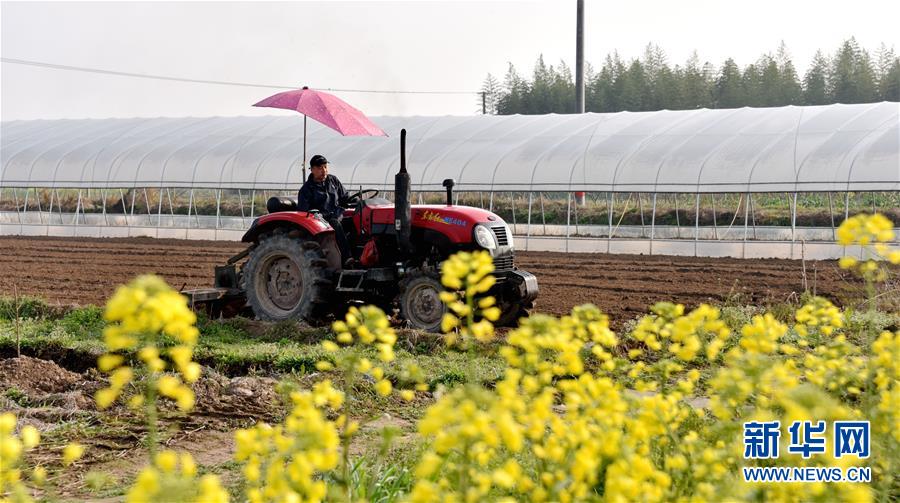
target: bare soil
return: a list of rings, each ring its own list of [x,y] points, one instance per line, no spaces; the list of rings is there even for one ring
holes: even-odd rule
[[[58,393],[70,391],[78,382],[82,380],[82,376],[78,374],[59,367],[56,363],[26,356],[0,360],[0,390],[5,390],[13,387],[27,395],[44,395],[50,393]]]
[[[24,417],[53,417],[60,408],[66,413],[95,411],[93,392],[108,385],[106,378],[95,369],[90,369],[80,374],[63,368],[53,361],[22,356],[13,358],[0,359],[0,410],[11,409],[20,410]],[[275,420],[282,414],[281,398],[276,390],[277,380],[268,377],[252,376],[227,377],[209,368],[204,368],[200,379],[191,385],[197,399],[193,414],[181,421],[173,404],[165,400],[161,401],[161,408],[179,422],[191,429],[230,427],[242,422],[252,423],[258,420]],[[122,406],[115,406],[110,411],[127,417],[130,411]]]
[[[30,425],[37,427],[44,438],[40,446],[27,454],[28,463],[46,465],[56,473],[60,466],[61,449],[66,442],[74,440],[86,446],[85,457],[78,461],[73,469],[53,475],[55,492],[42,495],[51,498],[97,499],[97,494],[87,490],[85,476],[86,471],[103,471],[106,475],[105,490],[114,492],[117,485],[131,482],[140,467],[146,463],[147,454],[144,445],[147,431],[141,416],[119,404],[103,412],[96,409],[93,392],[107,385],[105,378],[93,368],[81,374],[61,368],[56,362],[23,356],[0,360],[0,411],[15,412],[21,426]],[[213,471],[232,460],[234,451],[233,430],[261,421],[276,422],[284,415],[284,409],[273,378],[250,376],[228,378],[205,367],[202,377],[192,385],[197,399],[195,408],[190,415],[180,414],[169,401],[161,401],[161,438],[163,446],[192,453],[200,465]]]
[[[579,303],[593,303],[609,316],[616,326],[647,312],[649,306],[662,301],[678,302],[693,307],[701,303],[723,304],[730,301],[736,304],[764,306],[795,300],[804,291],[803,264],[800,260],[715,258],[602,254],[568,254],[545,252],[527,252],[518,256],[518,266],[536,275],[541,289],[537,307],[539,311],[555,314],[563,314]],[[819,295],[826,296],[841,306],[862,297],[861,284],[833,261],[806,261],[806,287]]]
[[[597,254],[570,254],[550,252],[520,252],[517,257],[519,267],[536,274],[541,291],[537,304],[537,311],[557,315],[569,312],[573,306],[590,302],[601,308],[618,325],[646,311],[654,302],[671,301],[693,306],[703,302],[722,303],[729,299],[746,304],[765,305],[789,300],[804,291],[803,264],[800,260],[709,258]],[[245,248],[243,243],[215,241],[193,241],[145,238],[108,239],[40,237],[0,237],[0,295],[11,295],[15,285],[20,294],[40,296],[52,303],[67,305],[103,304],[116,287],[142,273],[154,273],[163,277],[175,288],[197,288],[211,286],[214,268]],[[836,261],[806,261],[806,278],[808,288],[842,305],[860,296],[860,285],[838,267]]]

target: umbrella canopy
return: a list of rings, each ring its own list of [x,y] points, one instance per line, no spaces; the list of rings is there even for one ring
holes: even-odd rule
[[[365,116],[362,112],[331,94],[303,87],[302,89],[288,91],[276,94],[258,102],[254,106],[295,110],[346,136],[388,136],[385,132]]]
[[[304,115],[304,129],[302,171],[305,181],[306,175],[306,117],[310,117],[345,136],[387,136],[387,134],[360,111],[333,95],[325,92],[314,90],[304,86],[302,89],[287,91],[273,95],[253,105],[259,107],[266,107],[296,110]]]

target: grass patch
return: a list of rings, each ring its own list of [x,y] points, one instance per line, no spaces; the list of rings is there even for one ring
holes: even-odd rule
[[[29,407],[31,404],[29,399],[27,395],[22,391],[14,387],[10,387],[3,394],[4,397],[15,403],[21,407]]]
[[[399,501],[401,497],[409,493],[413,484],[413,473],[416,463],[416,459],[409,457],[395,457],[393,452],[391,458],[381,457],[364,457],[354,460],[350,469],[351,485],[354,492],[354,499],[374,503]]]
[[[223,343],[236,343],[246,339],[250,332],[247,325],[248,319],[239,317],[219,321],[211,320],[202,315],[198,317],[197,326],[201,333],[203,340],[217,341]]]
[[[29,319],[57,319],[64,315],[68,308],[61,306],[53,306],[49,304],[44,300],[40,298],[27,296],[18,296],[18,316],[20,320]],[[0,298],[0,320],[15,321],[17,310],[16,298],[4,296]]]
[[[61,318],[59,322],[60,327],[68,333],[81,337],[90,338],[98,338],[102,336],[102,332],[106,325],[106,321],[103,318],[103,309],[96,306],[86,306],[88,307],[74,309],[70,311]]]
[[[63,367],[78,372],[82,372],[94,366],[97,358],[104,352],[101,337],[83,333],[77,334],[70,333],[57,321],[42,319],[31,319],[20,322],[20,345],[22,354],[42,359],[54,361]],[[16,344],[15,321],[0,320],[0,357],[15,357],[17,349]]]
[[[289,374],[306,375],[316,372],[315,362],[332,358],[317,342],[334,336],[326,329],[305,327],[293,322],[266,324],[241,318],[220,321],[202,320],[198,323],[201,333],[195,352],[195,360],[228,376],[255,374]],[[65,368],[79,372],[94,367],[97,357],[103,354],[102,331],[104,324],[99,308],[75,309],[60,319],[28,319],[20,323],[22,354],[55,361]],[[441,344],[433,344],[434,337],[402,331],[397,351],[397,361],[385,369],[388,378],[397,383],[401,363],[415,362],[422,368],[428,384],[450,386],[464,382],[470,374],[479,382],[490,384],[501,378],[503,363],[499,356],[472,355],[448,350]],[[0,356],[7,357],[15,356],[16,344],[14,321],[0,320]],[[377,352],[369,347],[367,356],[376,362]]]

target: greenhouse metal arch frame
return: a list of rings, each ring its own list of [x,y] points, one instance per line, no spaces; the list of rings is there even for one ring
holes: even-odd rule
[[[409,130],[409,168],[418,201],[440,203],[443,178],[456,178],[456,200],[497,211],[512,224],[523,248],[580,251],[744,256],[831,257],[847,252],[834,244],[834,228],[843,218],[861,211],[881,210],[898,222],[900,204],[899,103],[874,104],[568,115],[374,118],[393,137],[402,126]],[[302,121],[290,116],[258,117],[15,121],[2,123],[0,187],[0,234],[125,235],[195,238],[235,239],[257,214],[267,195],[296,193],[299,183]],[[389,138],[342,137],[319,125],[309,129],[309,151],[325,153],[345,185],[391,191],[399,160],[398,142]]]

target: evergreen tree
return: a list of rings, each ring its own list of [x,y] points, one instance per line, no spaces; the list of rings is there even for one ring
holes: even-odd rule
[[[651,43],[646,46],[643,57],[640,62],[642,64],[646,86],[647,95],[643,96],[644,108],[651,110],[657,110],[663,108],[660,104],[660,97],[657,93],[657,83],[661,69],[665,63],[665,55],[659,47]]]
[[[557,68],[551,67],[551,77],[552,79],[550,89],[550,109],[555,113],[573,113],[575,108],[575,89],[572,72],[565,62],[562,60]]]
[[[757,64],[760,69],[759,76],[759,106],[766,107],[782,106],[786,103],[781,103],[781,77],[776,60],[769,55],[764,55]]]
[[[876,60],[877,58],[876,66],[878,91],[879,99],[883,101],[900,101],[900,61],[892,48],[888,48],[883,42],[877,53]]]
[[[895,58],[893,62],[881,79],[879,83],[881,100],[896,102],[900,101],[900,59]]]
[[[614,74],[610,56],[607,56],[606,60],[600,71],[591,79],[586,81],[586,110],[593,112],[610,112],[612,111]]]
[[[655,89],[654,95],[658,106],[654,109],[660,109],[677,110],[683,107],[680,86],[676,73],[667,65],[663,65],[658,71],[657,77],[654,85]]]
[[[503,115],[525,113],[525,95],[528,91],[528,85],[515,69],[512,63],[509,63],[507,73],[504,80],[505,93],[502,94],[498,103],[498,113]]]
[[[776,60],[780,76],[779,93],[779,102],[783,105],[798,105],[802,103],[802,87],[799,81],[798,75],[783,40],[779,46],[776,56]]]
[[[761,72],[759,68],[756,64],[749,64],[744,70],[742,74],[742,82],[744,91],[745,101],[744,106],[757,107],[763,106],[763,102],[761,84]]]
[[[677,109],[681,107],[681,100],[680,85],[677,77],[668,64],[666,53],[657,45],[648,43],[641,61],[647,84],[647,94],[644,98],[643,110]]]
[[[621,104],[621,98],[623,94],[624,76],[626,72],[626,68],[624,63],[615,51],[612,56],[608,56],[606,64],[609,68],[609,72],[611,77],[609,91],[604,111],[609,112],[618,112],[624,109]]]
[[[620,110],[635,111],[643,111],[649,109],[645,100],[649,95],[649,87],[645,70],[643,64],[638,60],[634,60],[620,78],[621,82],[621,90],[619,96],[619,104]]]
[[[853,77],[853,68],[855,64],[856,53],[856,46],[849,40],[844,42],[833,58],[829,75],[829,93],[834,101],[841,103],[855,103],[856,95],[855,83]]]
[[[688,109],[695,109],[711,106],[710,66],[707,62],[702,68],[699,64],[699,58],[695,50],[688,60],[681,74],[682,88],[683,108]]]
[[[542,54],[540,55],[535,65],[527,101],[526,113],[531,114],[544,114],[553,112],[552,105],[552,85],[555,78],[553,69],[545,64]]]
[[[738,108],[746,105],[746,97],[744,93],[744,87],[740,69],[733,59],[729,58],[724,63],[714,89],[714,107],[719,108]]]
[[[860,49],[854,69],[854,77],[857,83],[858,95],[856,103],[869,103],[878,101],[879,96],[876,72],[869,54],[866,50]]]
[[[596,76],[596,72],[593,66],[590,62],[584,62],[584,81],[586,85],[593,80]]]
[[[482,86],[479,96],[478,113],[484,113],[490,115],[497,115],[502,90],[499,81],[489,72]]]
[[[598,72],[587,63],[585,78],[585,110],[592,112],[605,112],[708,108],[771,107],[797,104],[820,105],[837,102],[862,103],[884,100],[900,102],[900,60],[892,49],[882,44],[874,59],[851,38],[843,43],[830,60],[818,50],[801,82],[784,42],[780,43],[775,55],[767,54],[743,69],[729,57],[719,70],[708,62],[701,65],[695,50],[684,66],[669,67],[664,51],[656,44],[648,44],[641,58],[625,63],[616,51],[607,55]],[[563,60],[558,66],[546,65],[542,55],[536,61],[531,80],[522,79],[510,62],[502,88],[490,73],[482,86],[488,113],[515,114],[572,113],[575,93],[572,71]]]
[[[864,103],[871,102],[876,99],[877,91],[875,80],[875,74],[868,53],[860,48],[854,37],[844,42],[833,59],[831,73],[831,93],[834,101],[841,103]]]
[[[596,73],[592,65],[588,62],[584,62],[584,87],[585,112],[593,111],[591,108],[592,93],[591,84],[596,78]],[[574,99],[574,82],[573,80],[573,101]]]
[[[827,60],[820,50],[816,52],[811,64],[804,78],[804,86],[802,103],[805,105],[823,105],[831,102],[831,96],[829,92],[829,66]]]

